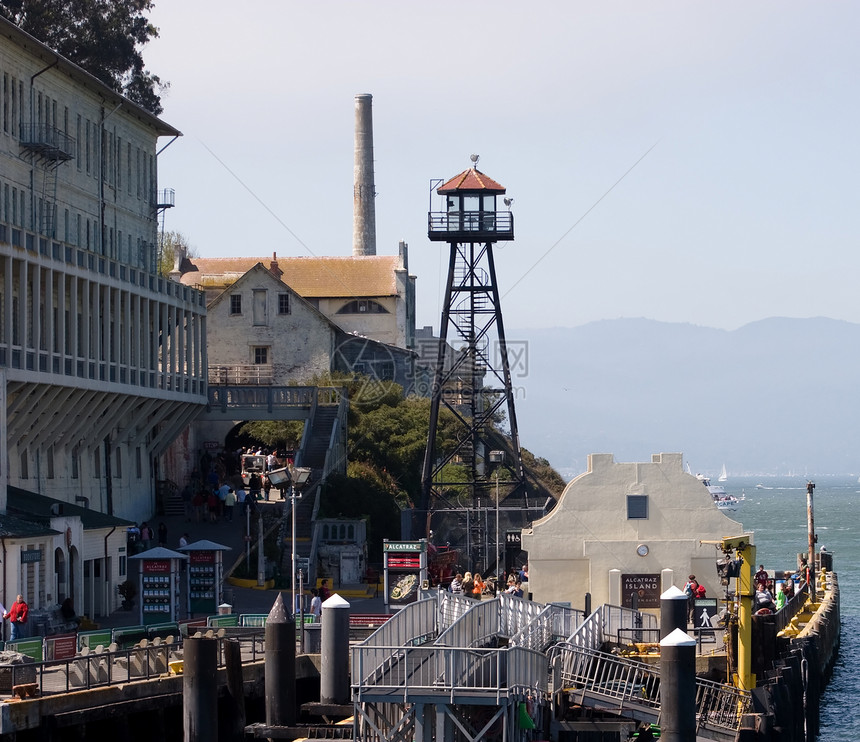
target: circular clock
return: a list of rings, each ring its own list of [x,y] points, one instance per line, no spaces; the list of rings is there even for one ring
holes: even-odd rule
[[[645,544],[640,544],[637,548],[637,554],[643,557],[648,555],[649,551],[649,547]]]

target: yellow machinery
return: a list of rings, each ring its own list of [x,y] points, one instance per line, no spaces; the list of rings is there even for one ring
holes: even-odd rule
[[[745,690],[753,690],[756,685],[756,679],[752,671],[752,623],[753,605],[755,593],[753,579],[756,556],[755,546],[751,543],[752,533],[734,537],[727,537],[718,542],[701,542],[715,544],[722,550],[726,558],[718,567],[720,574],[728,583],[728,579],[734,578],[736,582],[735,594],[737,603],[738,643],[737,668],[732,680],[735,687]]]

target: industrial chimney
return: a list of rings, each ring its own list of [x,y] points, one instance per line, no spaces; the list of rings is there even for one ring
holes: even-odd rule
[[[373,163],[372,94],[360,94],[355,96],[354,190],[353,256],[371,256],[376,254],[375,207],[374,203],[375,193]]]

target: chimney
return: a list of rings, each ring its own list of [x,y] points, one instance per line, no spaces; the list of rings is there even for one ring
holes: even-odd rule
[[[353,256],[371,256],[376,254],[375,208],[374,203],[375,194],[373,162],[372,95],[368,94],[355,95],[354,187]]]
[[[272,274],[278,278],[279,278],[283,275],[283,271],[279,267],[276,253],[273,253],[272,259],[270,262],[270,267],[269,269]]]

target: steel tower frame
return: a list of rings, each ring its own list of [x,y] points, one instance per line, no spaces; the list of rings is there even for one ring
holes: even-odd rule
[[[469,487],[467,510],[467,546],[472,564],[488,568],[490,561],[484,534],[487,508],[481,508],[481,497],[493,498],[489,454],[492,449],[506,449],[505,464],[511,478],[504,480],[504,499],[520,493],[528,504],[514,400],[510,363],[493,252],[494,242],[513,239],[513,215],[508,211],[495,211],[495,196],[505,189],[473,168],[448,182],[456,182],[455,187],[440,186],[438,193],[448,196],[446,212],[430,212],[428,237],[433,241],[448,241],[449,260],[431,402],[429,428],[422,475],[422,496],[417,510],[427,513],[426,536],[430,535],[432,513],[442,510],[462,510],[464,506],[452,503],[445,491],[451,487]],[[440,409],[450,410],[458,424],[458,440],[453,449],[439,456],[436,446]],[[467,465],[468,481],[446,479],[446,466],[456,461]],[[510,440],[492,426],[502,409],[506,412],[510,431]],[[453,362],[449,362],[449,337],[456,344]],[[477,211],[464,207],[477,205]]]

